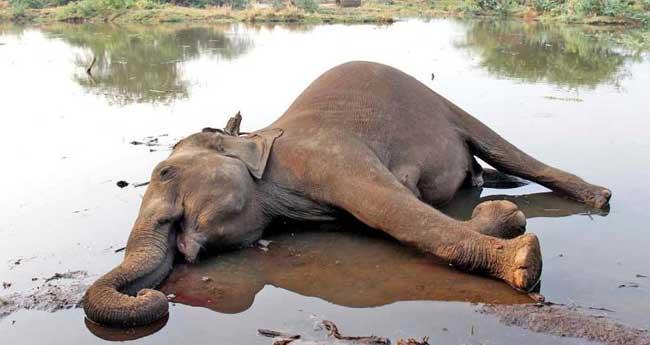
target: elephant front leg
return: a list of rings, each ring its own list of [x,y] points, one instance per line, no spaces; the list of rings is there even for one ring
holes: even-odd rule
[[[468,270],[487,273],[503,280],[518,290],[529,291],[537,285],[541,274],[542,260],[538,239],[534,234],[528,234],[508,240],[485,235],[480,231],[485,219],[464,222],[452,219],[417,199],[412,192],[402,185],[376,157],[358,157],[359,153],[355,153],[350,159],[336,160],[332,167],[338,174],[325,174],[319,182],[319,186],[325,191],[326,201],[345,209],[367,225],[383,231],[402,242],[439,257],[460,268]],[[480,217],[488,217],[489,213],[479,211]]]

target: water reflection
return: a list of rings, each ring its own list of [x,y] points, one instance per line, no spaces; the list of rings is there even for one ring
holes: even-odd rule
[[[601,83],[606,83],[618,86],[620,82],[627,74],[626,62],[640,61],[641,57],[639,53],[618,47],[608,36],[618,32],[586,27],[505,21],[478,21],[468,23],[464,39],[455,46],[468,49],[480,57],[480,65],[490,73],[498,76],[521,79],[528,82],[536,82],[543,81],[565,87],[572,88],[587,87],[592,88]]]
[[[105,95],[111,102],[122,104],[136,102],[168,102],[174,99],[188,97],[189,81],[183,77],[183,62],[202,56],[218,57],[226,60],[233,59],[247,52],[252,46],[252,40],[240,33],[229,34],[230,26],[123,26],[117,27],[109,25],[61,25],[45,28],[47,32],[60,38],[72,45],[90,50],[89,53],[78,54],[76,61],[80,71],[73,78],[81,85],[92,92]],[[92,78],[83,72],[90,63],[93,56],[97,59],[92,71]]]
[[[544,192],[520,195],[492,195],[481,197],[482,189],[468,188],[459,191],[449,203],[441,209],[445,213],[457,219],[462,220],[470,219],[474,208],[481,202],[493,200],[507,200],[517,205],[525,214],[527,218],[546,217],[546,218],[565,217],[575,215],[581,215],[590,216],[594,215],[605,216],[609,215],[609,204],[603,209],[596,209],[580,203],[571,200],[552,192]]]
[[[251,248],[214,257],[193,265],[179,264],[161,288],[166,293],[175,295],[174,302],[207,308],[223,313],[240,313],[251,307],[256,295],[267,283],[302,295],[317,297],[338,305],[350,307],[376,307],[400,301],[429,300],[481,302],[486,303],[528,303],[532,301],[528,296],[517,292],[504,283],[490,278],[467,274],[452,268],[434,258],[422,255],[387,238],[373,236],[368,233],[350,232],[351,228],[357,230],[358,225],[327,225],[328,232],[316,225],[302,225],[285,229],[281,232],[270,236],[271,243],[268,252],[258,248]],[[525,213],[543,217],[550,217],[591,213],[590,209],[551,193],[539,193],[508,198],[518,204]],[[472,208],[480,201],[505,197],[496,196],[480,199],[480,192],[467,192],[457,198],[445,211],[462,219],[468,218]]]

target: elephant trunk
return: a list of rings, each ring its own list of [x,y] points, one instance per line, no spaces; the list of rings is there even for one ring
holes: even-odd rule
[[[125,258],[121,264],[97,280],[87,291],[84,297],[83,304],[84,311],[89,319],[100,324],[113,327],[133,327],[146,325],[156,321],[167,315],[168,311],[168,302],[166,296],[159,291],[151,289],[161,283],[169,273],[173,265],[175,246],[175,234],[172,230],[170,223],[154,226],[150,226],[140,231],[137,222],[127,244]]]

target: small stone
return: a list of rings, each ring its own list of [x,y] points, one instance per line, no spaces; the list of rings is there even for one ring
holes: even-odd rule
[[[212,281],[212,278],[207,276],[204,276],[200,279],[204,282],[207,282]]]
[[[638,288],[641,286],[637,283],[633,282],[626,282],[628,283],[618,285],[618,288]]]

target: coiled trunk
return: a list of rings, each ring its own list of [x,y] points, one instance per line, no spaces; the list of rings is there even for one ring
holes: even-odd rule
[[[152,226],[147,229],[139,229],[137,223],[128,243],[124,260],[121,264],[97,280],[86,292],[83,302],[84,311],[89,319],[97,323],[113,327],[132,327],[146,325],[158,320],[167,315],[168,311],[168,302],[166,296],[159,291],[151,289],[161,283],[169,273],[173,264],[175,245],[175,235],[171,230],[171,224],[164,225],[157,229]]]

